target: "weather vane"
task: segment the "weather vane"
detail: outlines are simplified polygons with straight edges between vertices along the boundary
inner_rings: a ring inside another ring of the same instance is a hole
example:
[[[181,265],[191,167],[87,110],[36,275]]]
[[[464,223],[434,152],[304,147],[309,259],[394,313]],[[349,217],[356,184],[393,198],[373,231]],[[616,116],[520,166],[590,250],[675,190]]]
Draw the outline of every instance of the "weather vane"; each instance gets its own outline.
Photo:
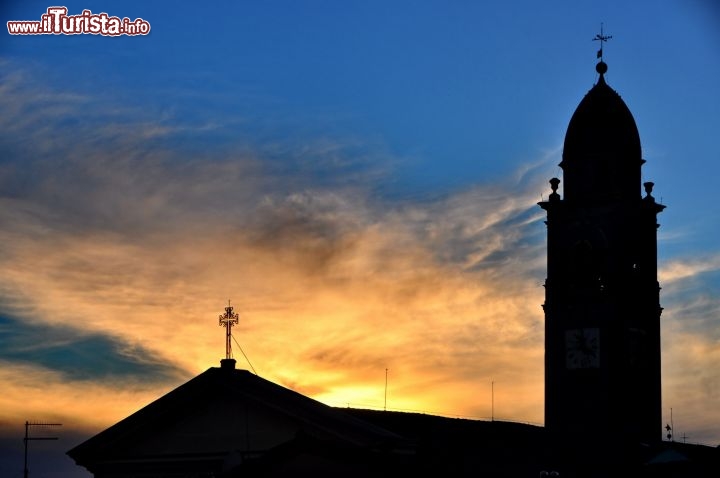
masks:
[[[228,299],[228,305],[225,309],[225,313],[219,316],[219,325],[226,327],[226,359],[232,359],[232,352],[231,339],[232,337],[231,330],[234,325],[238,324],[239,320],[239,316],[237,313],[233,313],[233,308],[230,304],[230,302]]]
[[[600,41],[600,48],[597,53],[597,58],[599,58],[601,62],[602,61],[603,51],[603,44],[608,40],[612,38],[612,36],[610,35],[604,35],[603,30],[603,23],[601,23],[601,26],[600,33],[596,35],[593,39],[593,41]]]

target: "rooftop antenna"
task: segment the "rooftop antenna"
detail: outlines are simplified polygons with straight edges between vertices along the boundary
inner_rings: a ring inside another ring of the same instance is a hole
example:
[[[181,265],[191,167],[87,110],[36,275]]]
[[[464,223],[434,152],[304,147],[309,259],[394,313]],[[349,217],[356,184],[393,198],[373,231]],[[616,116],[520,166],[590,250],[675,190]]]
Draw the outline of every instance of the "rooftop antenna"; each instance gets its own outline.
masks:
[[[671,428],[673,431],[674,432],[673,412],[672,406],[670,409],[670,422]],[[675,439],[671,440],[674,441],[674,440]]]
[[[25,424],[24,449],[24,478],[28,478],[29,473],[28,464],[28,442],[32,440],[58,440],[58,437],[54,436],[30,436],[30,427],[46,427],[44,428],[63,426],[59,423],[47,423],[43,422],[33,423],[26,421]]]
[[[230,304],[230,300],[228,300],[228,305],[225,309],[225,313],[219,316],[219,325],[226,327],[226,356],[224,360],[221,360],[221,367],[225,368],[226,367],[234,369],[235,361],[232,357],[232,334],[231,330],[233,326],[238,324],[239,320],[239,316],[237,313],[233,313],[233,308]]]
[[[494,381],[491,381],[491,421],[494,422]]]
[[[610,39],[612,39],[612,35],[604,35],[603,30],[603,24],[601,21],[601,26],[600,33],[595,36],[592,40],[595,41],[600,41],[600,48],[597,53],[597,57],[602,63],[603,51],[603,44]]]
[[[388,410],[387,409],[387,397],[388,377],[388,368],[386,368],[385,371],[385,385],[384,404],[384,411]]]

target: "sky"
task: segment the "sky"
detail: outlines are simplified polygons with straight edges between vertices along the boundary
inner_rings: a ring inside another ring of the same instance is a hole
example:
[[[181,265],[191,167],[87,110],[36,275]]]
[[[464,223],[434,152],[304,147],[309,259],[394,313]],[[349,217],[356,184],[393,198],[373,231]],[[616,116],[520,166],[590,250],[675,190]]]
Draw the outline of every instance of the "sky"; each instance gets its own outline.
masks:
[[[24,421],[62,422],[57,441],[31,442],[30,460],[33,477],[89,477],[63,453],[224,359],[224,331],[217,323],[229,299],[240,317],[233,343],[237,365],[330,405],[409,411],[543,424],[543,287],[546,265],[544,216],[537,204],[551,193],[547,180],[558,175],[565,130],[575,108],[597,79],[594,37],[602,24],[612,39],[605,45],[606,81],[620,94],[636,118],[643,149],[643,181],[655,181],[654,197],[669,207],[659,216],[659,277],[661,281],[663,422],[673,421],[677,440],[720,445],[720,203],[716,198],[720,169],[720,7],[713,1],[423,1],[111,2],[63,2],[71,15],[89,11],[149,22],[149,35],[1,35],[0,57],[0,476],[21,476]],[[2,2],[1,20],[39,20],[52,4],[32,0]]]

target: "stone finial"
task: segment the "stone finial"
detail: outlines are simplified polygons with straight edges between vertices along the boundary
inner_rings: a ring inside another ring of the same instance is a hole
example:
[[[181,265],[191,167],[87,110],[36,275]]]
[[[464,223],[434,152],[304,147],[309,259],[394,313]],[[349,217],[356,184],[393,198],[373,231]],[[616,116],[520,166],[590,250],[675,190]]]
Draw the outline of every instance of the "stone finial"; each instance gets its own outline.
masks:
[[[652,182],[646,182],[643,184],[644,186],[645,191],[648,197],[653,195],[651,194],[654,186],[654,183]]]
[[[557,178],[553,178],[549,180],[549,181],[552,191],[549,198],[551,201],[555,201],[560,199],[560,195],[557,192],[558,187],[561,181]]]

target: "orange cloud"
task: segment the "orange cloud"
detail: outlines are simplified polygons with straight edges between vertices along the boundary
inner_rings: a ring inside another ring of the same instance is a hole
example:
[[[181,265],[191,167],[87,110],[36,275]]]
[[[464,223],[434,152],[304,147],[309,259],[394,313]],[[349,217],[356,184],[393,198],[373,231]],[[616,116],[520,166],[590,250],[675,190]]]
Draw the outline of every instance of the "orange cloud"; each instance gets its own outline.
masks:
[[[481,187],[430,204],[376,204],[364,190],[337,187],[286,189],[282,176],[257,182],[257,174],[247,178],[246,172],[256,167],[254,160],[186,162],[178,165],[167,159],[118,160],[98,154],[63,163],[64,176],[77,178],[74,183],[60,182],[50,166],[36,194],[4,200],[2,240],[11,245],[3,261],[5,296],[15,298],[14,316],[114,337],[133,351],[135,346],[152,351],[191,375],[217,363],[224,350],[217,317],[228,297],[241,313],[241,323],[234,333],[257,369],[264,376],[332,403],[381,406],[384,368],[392,368],[394,407],[461,414],[487,413],[487,398],[448,393],[448,389],[472,389],[477,381],[497,377],[516,398],[506,416],[524,421],[541,422],[542,377],[541,286],[528,270],[541,266],[541,245],[518,249],[513,246],[532,229],[542,230],[537,214],[525,215],[533,205],[528,196],[501,198]],[[217,204],[217,194],[227,194],[223,204]],[[484,262],[493,255],[498,263]]]

